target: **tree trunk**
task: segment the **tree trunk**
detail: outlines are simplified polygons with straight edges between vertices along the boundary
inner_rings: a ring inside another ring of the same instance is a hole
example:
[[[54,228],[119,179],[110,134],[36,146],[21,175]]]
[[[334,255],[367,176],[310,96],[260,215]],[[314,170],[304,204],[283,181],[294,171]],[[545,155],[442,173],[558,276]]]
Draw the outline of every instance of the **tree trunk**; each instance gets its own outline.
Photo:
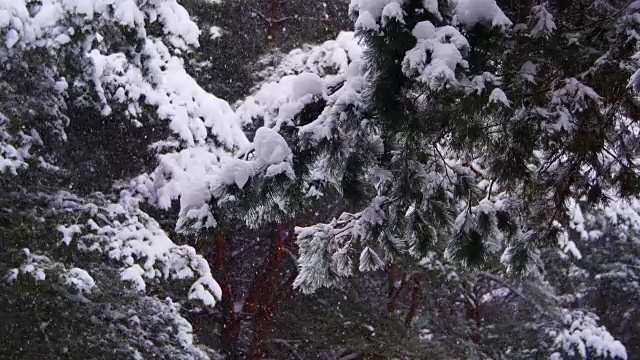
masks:
[[[387,312],[392,313],[397,309],[396,304],[400,294],[403,290],[406,284],[405,275],[394,263],[389,266],[388,277],[388,289]],[[400,281],[400,285],[396,285],[398,281]]]
[[[222,290],[222,294],[221,305],[223,318],[222,323],[221,346],[224,353],[231,358],[235,358],[237,354],[238,339],[240,331],[240,320],[234,310],[234,298],[228,276],[228,269],[225,236],[218,233],[215,237],[215,243],[214,260],[215,270],[217,274],[216,278]]]
[[[268,36],[269,42],[273,43],[277,43],[277,39],[280,29],[280,21],[279,21],[282,17],[281,0],[270,0],[270,18],[271,20],[268,25]]]
[[[266,336],[271,326],[276,300],[280,284],[280,270],[282,262],[284,241],[283,240],[282,225],[279,223],[273,223],[271,231],[271,241],[269,255],[266,266],[262,272],[258,274],[249,294],[246,304],[248,307],[245,311],[254,313],[254,325],[252,342],[250,348],[250,359],[260,359],[264,357],[263,348]]]
[[[413,282],[411,300],[409,309],[405,319],[405,327],[410,328],[413,320],[416,315],[421,303],[421,283],[420,285],[421,276],[418,274],[413,274],[411,278],[412,282]]]

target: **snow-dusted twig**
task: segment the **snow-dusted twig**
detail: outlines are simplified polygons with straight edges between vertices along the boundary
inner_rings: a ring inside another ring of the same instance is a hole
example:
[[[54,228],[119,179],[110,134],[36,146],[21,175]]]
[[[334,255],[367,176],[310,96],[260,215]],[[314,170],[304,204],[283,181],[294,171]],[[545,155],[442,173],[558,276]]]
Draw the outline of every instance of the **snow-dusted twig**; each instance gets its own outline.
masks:
[[[249,7],[249,10],[258,17],[265,21],[269,25],[279,24],[286,21],[290,19],[294,19],[296,17],[288,16],[277,19],[274,19],[270,17],[265,16],[263,13],[252,7]]]
[[[522,292],[512,286],[501,277],[497,275],[481,271],[477,274],[502,285],[508,289],[514,294],[521,298],[532,305],[536,307],[539,312],[546,315],[546,312],[541,305],[525,296]]]

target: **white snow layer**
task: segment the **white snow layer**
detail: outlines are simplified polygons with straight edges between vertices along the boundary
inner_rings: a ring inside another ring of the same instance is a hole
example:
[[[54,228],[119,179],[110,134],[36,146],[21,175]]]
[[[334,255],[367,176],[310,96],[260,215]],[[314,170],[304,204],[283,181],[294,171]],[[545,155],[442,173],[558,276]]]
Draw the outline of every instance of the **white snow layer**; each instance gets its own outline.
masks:
[[[421,40],[432,39],[436,37],[436,29],[434,25],[429,21],[423,21],[418,23],[417,23],[412,31],[412,34],[416,39]]]
[[[358,13],[358,18],[356,19],[355,28],[357,30],[370,30],[377,31],[380,27],[377,21],[382,20],[382,26],[385,26],[388,19],[393,18],[403,22],[403,15],[400,5],[403,0],[352,0],[350,4],[350,13]]]
[[[465,37],[455,28],[451,26],[435,28],[432,23],[427,21],[416,24],[412,32],[418,40],[414,48],[406,52],[402,65],[403,72],[410,77],[416,77],[434,90],[450,84],[457,84],[456,71],[458,67],[465,68],[469,67],[463,56],[469,49],[469,44]],[[426,54],[430,54],[430,62],[426,63],[429,58]]]
[[[144,54],[149,57],[149,67],[144,70],[127,61],[125,54],[102,55],[98,50],[94,50],[89,54],[95,69],[94,81],[97,88],[109,87],[116,90],[111,94],[103,92],[104,107],[112,99],[121,102],[127,100],[136,103],[143,97],[146,103],[156,107],[158,115],[162,118],[169,120],[171,129],[191,146],[205,143],[211,134],[230,147],[236,146],[241,147],[246,146],[248,142],[237,122],[233,111],[227,102],[218,98],[202,89],[191,76],[186,73],[181,59],[172,55],[163,42],[147,40],[144,49]],[[141,114],[142,108],[129,106],[129,115],[135,117]],[[150,78],[145,77],[144,73],[148,73]]]
[[[285,161],[290,161],[293,155],[285,139],[275,131],[269,128],[263,127],[257,130],[254,140],[255,152],[256,159],[262,164],[271,165],[279,164]]]
[[[264,126],[270,127],[278,131],[283,124],[291,123],[295,115],[306,105],[317,97],[326,97],[327,87],[342,79],[349,69],[351,63],[360,60],[362,53],[362,49],[355,38],[353,32],[341,32],[335,41],[328,41],[321,45],[307,50],[301,49],[295,50],[286,55],[279,67],[273,70],[280,78],[271,79],[260,86],[257,91],[238,105],[236,111],[239,121],[243,124],[252,123],[254,119],[262,118]],[[326,69],[333,69],[338,74],[328,74]]]
[[[565,329],[556,336],[554,347],[573,357],[584,359],[593,358],[602,358],[621,359],[626,360],[628,356],[625,347],[608,332],[605,327],[597,325],[597,317],[591,314],[586,314],[580,311],[572,311],[564,310],[564,321],[569,327],[569,329]],[[554,353],[554,358],[561,359],[560,353]]]
[[[351,0],[350,7],[350,13],[357,13],[358,15],[355,25],[355,30],[368,30],[377,31],[382,27],[386,26],[389,19],[395,19],[404,24],[401,6],[404,2],[403,0]],[[512,23],[498,6],[495,0],[454,0],[456,4],[455,11],[457,21],[461,24],[468,27],[472,27],[479,23],[480,24],[501,27],[510,27]],[[426,11],[433,14],[438,18],[442,17],[440,15],[437,0],[423,0],[423,6]],[[552,26],[552,19],[543,14],[544,18],[543,22],[546,29]]]
[[[110,115],[113,102],[128,103],[127,115],[136,118],[142,111],[138,103],[143,99],[149,105],[156,107],[160,117],[169,121],[171,129],[190,145],[203,142],[211,134],[230,147],[247,145],[248,141],[238,126],[233,112],[228,104],[203,90],[186,72],[181,59],[174,55],[187,51],[191,47],[198,46],[199,29],[187,12],[176,0],[152,0],[141,3],[131,0],[44,0],[35,8],[28,0],[0,0],[0,27],[5,35],[4,44],[7,49],[0,53],[0,57],[6,57],[13,52],[36,48],[54,49],[69,42],[79,29],[87,32],[84,55],[93,65],[91,77],[103,107],[103,115]],[[137,59],[120,52],[109,52],[108,40],[100,34],[104,28],[115,24],[132,29],[143,46],[143,59]],[[147,27],[155,23],[160,24],[163,31],[162,38],[155,38],[148,35]],[[86,24],[97,24],[96,28]],[[0,157],[0,167],[4,161]]]
[[[381,24],[384,27],[390,22],[388,21],[393,19],[399,23],[404,24],[404,16],[403,11],[400,4],[396,2],[391,2],[383,8]]]
[[[508,99],[505,93],[499,88],[494,88],[491,93],[489,97],[489,103],[493,103],[500,104],[506,107],[510,107],[511,103]]]
[[[66,275],[66,284],[71,286],[77,289],[78,291],[86,293],[90,293],[91,289],[95,287],[95,282],[93,278],[89,274],[86,270],[78,268],[69,269]]]
[[[38,8],[30,8],[31,1],[19,0],[0,0],[0,28],[9,27],[5,43],[9,48],[18,45],[25,48],[34,47],[52,46],[61,43],[56,38],[64,42],[68,38],[58,36],[68,34],[70,30],[65,21],[75,21],[77,25],[84,25],[85,21],[90,21],[98,23],[105,21],[111,21],[127,27],[136,28],[144,27],[145,19],[152,23],[158,21],[163,25],[166,34],[171,45],[183,49],[198,43],[199,30],[197,26],[189,17],[187,11],[174,0],[153,0],[144,5],[138,5],[134,0],[43,0]]]
[[[549,13],[546,7],[547,3],[543,3],[532,8],[533,16],[533,21],[535,24],[531,31],[531,35],[535,38],[543,37],[548,38],[556,28],[553,16]]]
[[[512,23],[506,16],[496,3],[496,0],[457,0],[456,10],[455,11],[458,22],[468,27],[472,27],[479,23],[482,24],[501,27],[508,27],[512,25]]]
[[[196,253],[194,248],[186,245],[176,245],[166,234],[155,220],[138,208],[138,201],[124,192],[118,204],[100,200],[93,203],[80,200],[69,194],[61,193],[53,201],[61,204],[59,210],[65,212],[72,210],[78,213],[78,217],[86,218],[71,226],[61,224],[58,229],[73,229],[73,231],[61,231],[63,238],[76,233],[76,240],[72,245],[80,250],[101,253],[122,266],[120,278],[131,283],[137,291],[144,291],[147,286],[146,280],[165,279],[177,279],[196,278],[187,295],[191,299],[200,299],[205,305],[212,306],[222,297],[222,291],[213,278],[209,265],[204,258]],[[68,271],[66,275],[66,283],[82,291],[90,291],[95,285],[90,275],[83,270],[75,268]],[[39,268],[50,261],[46,258],[32,254],[25,249],[28,256],[23,266],[28,266],[22,272],[37,274]]]

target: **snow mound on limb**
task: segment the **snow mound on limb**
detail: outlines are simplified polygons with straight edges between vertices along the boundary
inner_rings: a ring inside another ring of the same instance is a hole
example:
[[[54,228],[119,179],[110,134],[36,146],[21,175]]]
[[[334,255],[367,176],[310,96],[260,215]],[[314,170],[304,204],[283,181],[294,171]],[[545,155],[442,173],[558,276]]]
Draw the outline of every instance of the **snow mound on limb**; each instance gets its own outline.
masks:
[[[266,127],[262,127],[257,130],[254,140],[255,152],[256,159],[262,164],[275,165],[287,161],[291,161],[293,154],[286,141],[282,136],[272,129]]]
[[[221,289],[212,276],[210,267],[205,259],[196,253],[194,248],[186,245],[177,245],[171,240],[154,219],[139,209],[137,199],[131,197],[124,191],[119,202],[112,202],[105,198],[87,200],[77,198],[65,193],[56,194],[51,200],[56,211],[63,213],[73,210],[78,214],[77,231],[75,241],[66,245],[75,247],[82,251],[99,253],[121,266],[120,279],[131,282],[135,290],[146,291],[147,281],[196,278],[188,293],[189,299],[198,299],[208,306],[213,306],[222,296]],[[95,284],[87,273],[79,269],[71,269],[67,276],[69,284],[88,292]],[[61,224],[60,228],[69,226]]]
[[[478,24],[490,25],[496,27],[509,27],[513,25],[511,21],[507,17],[497,4],[495,0],[457,0],[456,8],[455,12],[457,17],[458,22],[467,27],[470,28]]]

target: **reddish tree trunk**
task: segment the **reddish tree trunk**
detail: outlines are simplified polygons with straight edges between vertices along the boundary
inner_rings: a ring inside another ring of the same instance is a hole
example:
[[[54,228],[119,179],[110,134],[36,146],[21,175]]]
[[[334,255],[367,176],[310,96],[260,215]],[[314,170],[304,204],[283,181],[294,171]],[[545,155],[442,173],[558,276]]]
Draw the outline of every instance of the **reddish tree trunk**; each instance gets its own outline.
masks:
[[[280,21],[279,21],[282,17],[281,4],[281,0],[270,0],[270,16],[271,20],[269,23],[268,34],[270,42],[276,42],[280,28]]]
[[[260,359],[264,357],[264,343],[272,322],[277,300],[287,293],[295,278],[295,270],[283,281],[281,271],[285,247],[295,250],[295,244],[292,239],[288,239],[285,244],[281,223],[273,223],[271,230],[269,251],[265,261],[258,271],[248,291],[243,308],[243,313],[249,313],[254,315],[254,325],[252,338],[249,347],[249,359]],[[227,252],[224,236],[218,234],[215,238],[214,258],[213,262],[217,271],[217,279],[223,291],[223,298],[220,305],[223,313],[223,330],[221,338],[222,349],[231,359],[239,358],[238,342],[242,319],[235,311],[234,306],[235,299],[229,281],[228,273],[229,269]]]
[[[237,346],[240,329],[240,320],[237,316],[234,310],[234,298],[228,276],[228,269],[225,237],[220,233],[215,236],[214,263],[217,274],[216,278],[222,290],[222,294],[221,305],[223,318],[222,323],[221,343],[222,349],[229,357],[234,358],[237,354]]]
[[[245,311],[254,313],[254,328],[252,341],[250,349],[250,359],[261,359],[263,356],[263,346],[265,338],[270,327],[274,311],[276,298],[280,285],[280,270],[282,262],[284,243],[282,231],[282,225],[279,223],[272,224],[270,250],[266,265],[263,270],[257,275],[246,302]]]
[[[254,323],[253,336],[250,349],[250,359],[262,359],[264,356],[264,351],[263,347],[266,335],[270,327],[272,316],[273,310],[270,305],[266,305],[259,308],[255,314]]]
[[[280,301],[286,299],[288,294],[293,290],[292,286],[298,272],[294,270],[289,275],[281,284],[275,283],[273,296],[268,303],[258,309],[256,313],[254,330],[250,353],[250,359],[262,359],[264,356],[264,349],[263,347],[269,330],[272,329],[275,311]]]
[[[413,282],[411,300],[409,309],[405,319],[405,325],[408,329],[410,327],[413,320],[416,315],[421,303],[421,288],[420,279],[421,277],[417,274],[413,274],[411,279]]]
[[[253,313],[257,311],[259,306],[264,303],[265,296],[270,296],[271,278],[278,278],[277,273],[280,267],[283,253],[283,241],[281,224],[272,224],[270,250],[264,267],[256,272],[256,276],[249,290],[243,309],[247,313]]]
[[[396,304],[399,297],[405,286],[406,282],[404,278],[405,274],[394,264],[389,265],[388,278],[388,288],[387,311],[388,313],[392,313],[397,309]],[[400,280],[400,285],[396,287],[396,283]]]
[[[475,323],[476,327],[474,332],[472,336],[472,341],[477,344],[481,341],[481,332],[482,320],[480,308],[477,304],[473,310],[473,316]]]

